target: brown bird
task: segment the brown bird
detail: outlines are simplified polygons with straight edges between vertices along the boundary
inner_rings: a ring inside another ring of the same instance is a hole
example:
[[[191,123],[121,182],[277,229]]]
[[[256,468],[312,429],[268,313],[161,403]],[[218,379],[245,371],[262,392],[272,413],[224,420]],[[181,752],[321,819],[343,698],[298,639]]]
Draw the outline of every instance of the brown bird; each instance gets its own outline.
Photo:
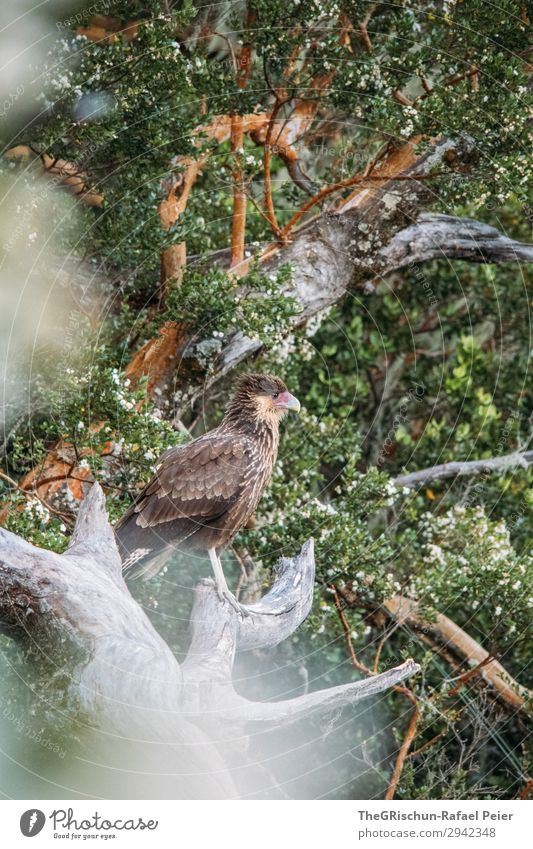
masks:
[[[123,561],[123,569],[148,579],[160,571],[172,550],[207,551],[211,562],[219,596],[240,609],[226,582],[219,555],[254,513],[272,474],[278,451],[280,421],[288,410],[300,411],[300,404],[280,379],[271,375],[247,374],[240,378],[221,425],[185,445],[171,448],[162,455],[156,466],[158,470],[114,528]]]

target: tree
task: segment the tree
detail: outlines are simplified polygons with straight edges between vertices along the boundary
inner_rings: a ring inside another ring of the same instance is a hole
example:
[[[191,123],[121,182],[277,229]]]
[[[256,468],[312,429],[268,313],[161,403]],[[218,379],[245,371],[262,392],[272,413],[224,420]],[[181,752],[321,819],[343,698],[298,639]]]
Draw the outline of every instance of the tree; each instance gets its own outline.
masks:
[[[46,548],[64,550],[78,503],[95,478],[105,486],[111,517],[119,516],[163,449],[219,418],[228,381],[239,366],[281,371],[308,410],[286,433],[282,463],[261,509],[259,529],[243,532],[233,554],[248,582],[263,580],[279,549],[290,556],[312,535],[317,539],[317,598],[303,639],[323,660],[305,660],[306,674],[327,674],[329,684],[340,683],[333,669],[347,658],[366,676],[409,651],[424,667],[421,682],[395,689],[387,704],[399,735],[377,734],[365,792],[355,776],[347,793],[411,797],[516,795],[529,786],[529,760],[523,746],[528,711],[533,562],[530,554],[531,472],[527,461],[512,466],[501,457],[529,457],[531,394],[527,381],[532,245],[528,244],[531,125],[526,9],[515,3],[412,6],[301,0],[287,22],[286,4],[260,0],[235,6],[121,2],[112,13],[64,23],[46,71],[39,113],[7,139],[4,159],[19,184],[51,186],[45,208],[58,242],[52,274],[82,306],[74,309],[76,343],[68,347],[68,373],[58,351],[44,352],[31,384],[31,419],[22,418],[16,402],[5,430],[5,527]],[[154,617],[184,609],[176,588],[162,600],[162,585],[135,589]],[[280,647],[281,657],[300,659],[299,642]],[[76,219],[64,206],[66,192],[76,206]]]

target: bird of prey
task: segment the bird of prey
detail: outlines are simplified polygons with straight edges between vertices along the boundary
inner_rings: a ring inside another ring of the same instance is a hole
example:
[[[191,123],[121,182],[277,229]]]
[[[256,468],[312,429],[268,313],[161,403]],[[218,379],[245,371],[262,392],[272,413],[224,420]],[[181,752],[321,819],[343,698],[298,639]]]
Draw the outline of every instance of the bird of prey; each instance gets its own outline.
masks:
[[[219,597],[241,610],[228,588],[219,557],[220,550],[227,546],[255,512],[263,492],[270,481],[278,450],[280,420],[288,410],[299,411],[301,405],[280,379],[271,375],[246,374],[241,377],[222,421],[219,426],[187,444],[171,448],[164,453],[156,465],[156,473],[114,528],[125,571],[134,573],[147,579],[158,573],[173,550],[207,551],[212,565]]]

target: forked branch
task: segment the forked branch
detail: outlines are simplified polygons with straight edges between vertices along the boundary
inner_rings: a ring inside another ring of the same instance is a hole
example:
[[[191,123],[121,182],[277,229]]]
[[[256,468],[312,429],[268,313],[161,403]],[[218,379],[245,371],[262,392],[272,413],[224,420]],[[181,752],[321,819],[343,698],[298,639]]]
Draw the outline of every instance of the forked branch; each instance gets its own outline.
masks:
[[[211,580],[206,579],[197,586],[192,614],[192,641],[185,661],[181,666],[131,594],[122,577],[120,559],[106,514],[103,492],[96,483],[82,504],[68,551],[59,555],[34,546],[0,528],[0,623],[16,640],[33,646],[45,662],[55,664],[58,652],[71,657],[69,697],[81,708],[89,724],[103,732],[139,742],[185,748],[190,759],[191,745],[200,759],[193,767],[216,777],[208,793],[225,797],[238,795],[231,776],[231,758],[235,756],[234,745],[229,754],[224,739],[240,739],[239,758],[247,748],[247,722],[268,723],[279,727],[317,712],[336,710],[382,691],[412,675],[419,667],[411,660],[370,680],[356,681],[279,702],[254,702],[235,691],[232,676],[236,651],[271,647],[290,636],[308,615],[312,601],[314,578],[313,542],[306,543],[297,557],[280,560],[272,588],[257,604],[249,606],[249,616],[242,620],[232,607],[221,603]]]

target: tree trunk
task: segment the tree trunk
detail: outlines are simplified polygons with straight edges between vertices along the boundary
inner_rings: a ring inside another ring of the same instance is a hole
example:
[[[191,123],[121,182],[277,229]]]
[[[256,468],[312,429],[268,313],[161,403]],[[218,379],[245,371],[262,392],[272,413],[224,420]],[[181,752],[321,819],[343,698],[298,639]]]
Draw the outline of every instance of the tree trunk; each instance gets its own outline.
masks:
[[[229,604],[221,604],[211,579],[202,580],[196,588],[192,616],[192,638],[187,657],[181,666],[128,590],[121,573],[121,562],[106,514],[102,489],[96,483],[82,504],[68,551],[62,556],[36,547],[0,528],[0,620],[13,638],[39,652],[40,663],[56,665],[66,660],[69,679],[67,698],[107,743],[121,741],[121,753],[128,752],[131,773],[146,763],[155,764],[154,770],[172,776],[157,787],[156,797],[186,798],[233,798],[254,793],[266,796],[283,795],[273,776],[249,756],[250,728],[283,728],[304,718],[348,706],[384,690],[412,675],[419,667],[411,660],[381,674],[282,701],[255,703],[236,693],[231,676],[236,652],[272,647],[290,636],[307,616],[312,604],[314,565],[312,540],[306,543],[297,557],[280,560],[272,589],[257,603],[248,608],[250,615],[242,620]],[[157,756],[164,752],[163,769]]]

